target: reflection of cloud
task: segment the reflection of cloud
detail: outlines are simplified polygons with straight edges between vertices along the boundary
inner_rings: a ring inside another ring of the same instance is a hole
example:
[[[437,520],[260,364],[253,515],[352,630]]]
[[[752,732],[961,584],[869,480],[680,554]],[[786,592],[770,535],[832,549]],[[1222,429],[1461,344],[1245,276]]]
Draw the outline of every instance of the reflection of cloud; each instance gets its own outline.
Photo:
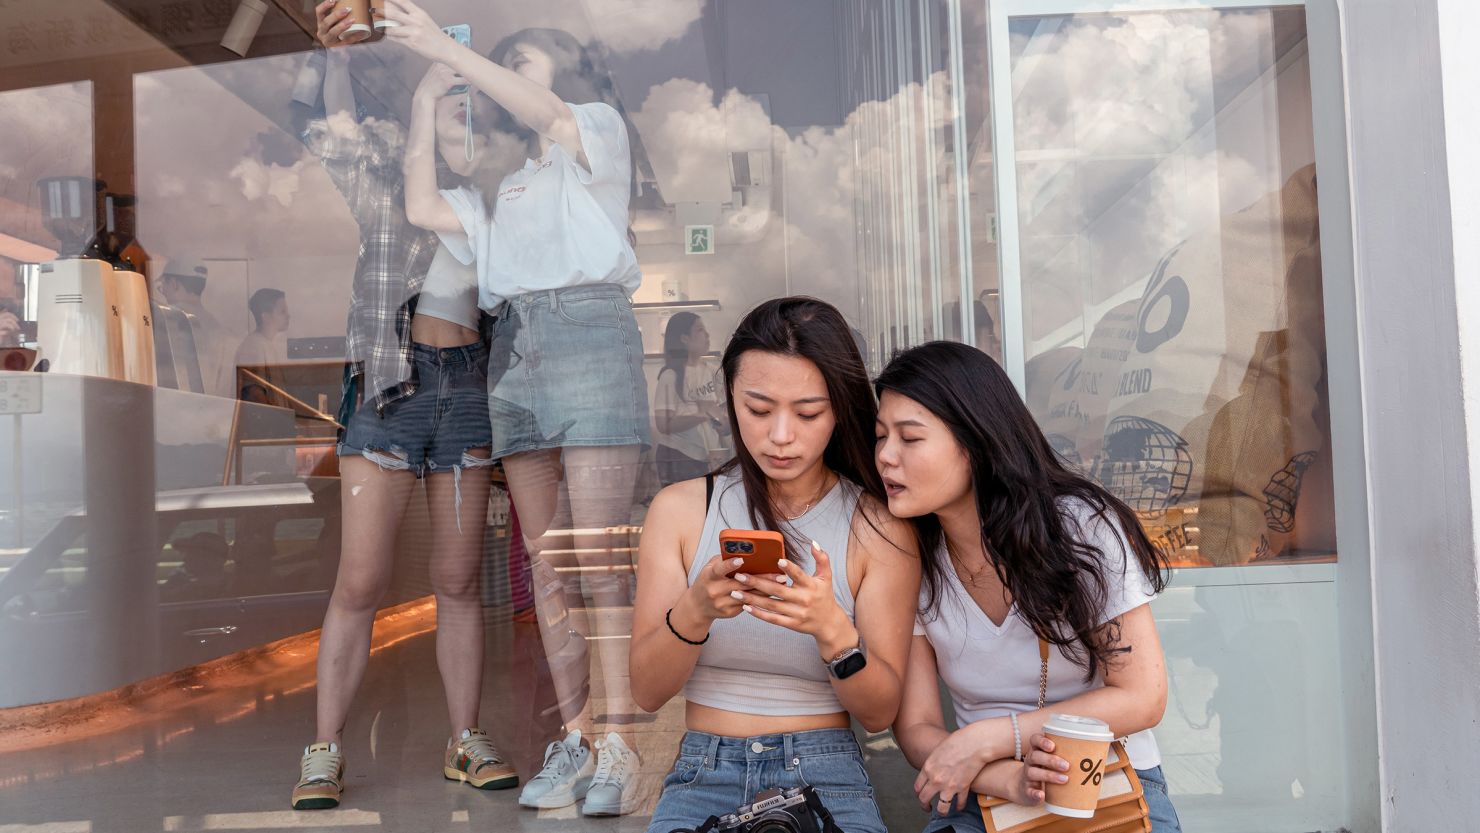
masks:
[[[0,199],[6,207],[0,214],[0,231],[26,240],[50,245],[52,237],[40,228],[36,182],[41,178],[60,175],[91,176],[93,172],[92,147],[92,86],[88,81],[71,84],[0,92],[0,124],[4,124],[4,139],[0,143]]]
[[[1028,288],[1029,336],[1049,346],[1060,343],[1088,309],[1091,327],[1097,314],[1125,298],[1115,294],[1141,283],[1165,250],[1274,187],[1280,182],[1279,161],[1270,156],[1271,130],[1296,136],[1297,122],[1270,121],[1267,107],[1277,101],[1268,82],[1274,64],[1276,37],[1270,12],[1190,12],[1082,15],[1013,35],[1015,132],[1017,143],[1023,269]],[[1292,75],[1306,72],[1302,64],[1284,70]]]
[[[870,245],[897,252],[916,244],[921,228],[869,220],[877,211],[893,217],[921,185],[895,147],[871,142],[879,124],[895,124],[902,105],[916,108],[923,93],[935,97],[936,130],[945,125],[948,112],[944,75],[935,75],[923,89],[919,84],[903,87],[887,100],[860,103],[838,127],[811,127],[793,136],[771,122],[760,101],[732,89],[715,105],[710,86],[685,79],[674,79],[654,87],[633,117],[650,155],[661,192],[669,202],[730,202],[730,152],[768,150],[776,162],[767,174],[786,194],[763,187],[746,194],[746,210],[757,209],[752,200],[766,199],[758,208],[771,212],[764,237],[752,241],[745,233],[733,208],[720,220],[717,240],[721,256],[698,266],[689,258],[665,262],[649,257],[643,264],[648,273],[696,275],[715,286],[697,288],[700,297],[725,297],[739,315],[754,302],[789,291],[816,295],[836,303],[861,327],[859,299],[868,278],[859,271],[860,222],[870,223]]]
[[[668,42],[682,36],[702,16],[703,0],[602,0],[586,4],[592,27],[603,46],[614,52],[633,52],[658,49]]]
[[[249,201],[256,201],[268,196],[272,197],[283,207],[290,207],[294,194],[299,190],[300,174],[304,163],[300,161],[288,167],[272,164],[266,164],[257,159],[248,157],[243,159],[230,171],[230,176],[238,181],[241,186],[243,196]]]
[[[137,150],[140,238],[146,247],[163,256],[184,250],[210,257],[311,256],[338,252],[354,245],[357,235],[344,201],[315,160],[310,159],[301,143],[246,103],[251,100],[285,100],[301,56],[290,55],[195,68],[186,68],[141,74],[136,77]]]

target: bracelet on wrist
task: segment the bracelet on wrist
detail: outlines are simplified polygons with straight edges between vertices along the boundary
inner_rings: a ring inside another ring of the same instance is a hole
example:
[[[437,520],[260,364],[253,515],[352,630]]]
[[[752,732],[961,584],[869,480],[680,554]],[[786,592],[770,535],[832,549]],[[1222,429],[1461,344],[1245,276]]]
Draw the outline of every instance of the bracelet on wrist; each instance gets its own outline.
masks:
[[[665,621],[669,630],[676,638],[685,643],[692,646],[702,646],[709,640],[710,634],[706,632],[702,640],[697,641],[691,640],[679,633],[672,623],[671,618],[673,612],[673,608],[669,608],[665,615]]]
[[[1009,717],[1011,722],[1014,739],[1014,761],[1023,761],[1022,748],[1022,741],[1018,718],[1016,713],[1010,713]]]

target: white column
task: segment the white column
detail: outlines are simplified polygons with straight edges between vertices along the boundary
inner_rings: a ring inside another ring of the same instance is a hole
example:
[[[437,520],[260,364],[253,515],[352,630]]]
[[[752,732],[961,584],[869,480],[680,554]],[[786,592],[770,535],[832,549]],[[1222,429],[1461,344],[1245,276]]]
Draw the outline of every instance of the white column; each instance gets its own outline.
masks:
[[[1350,0],[1345,5],[1345,64],[1348,87],[1350,153],[1371,539],[1383,830],[1418,833],[1460,829],[1480,816],[1480,793],[1473,778],[1480,766],[1480,590],[1477,580],[1477,496],[1472,482],[1480,470],[1480,138],[1475,96],[1480,85],[1480,10],[1472,0]]]

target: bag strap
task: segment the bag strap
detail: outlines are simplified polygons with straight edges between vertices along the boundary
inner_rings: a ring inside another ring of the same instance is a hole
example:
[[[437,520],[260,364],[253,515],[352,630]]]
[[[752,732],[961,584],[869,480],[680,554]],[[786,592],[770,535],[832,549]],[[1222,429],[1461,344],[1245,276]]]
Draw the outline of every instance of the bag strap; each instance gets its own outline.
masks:
[[[1041,666],[1040,670],[1039,691],[1037,706],[1039,710],[1045,709],[1046,703],[1050,649],[1047,640],[1038,639]]]
[[[1050,646],[1048,642],[1040,638],[1038,641],[1040,657],[1040,671],[1038,705],[1039,710],[1045,709],[1049,667]],[[1118,737],[1115,742],[1123,744],[1127,741],[1128,737]]]

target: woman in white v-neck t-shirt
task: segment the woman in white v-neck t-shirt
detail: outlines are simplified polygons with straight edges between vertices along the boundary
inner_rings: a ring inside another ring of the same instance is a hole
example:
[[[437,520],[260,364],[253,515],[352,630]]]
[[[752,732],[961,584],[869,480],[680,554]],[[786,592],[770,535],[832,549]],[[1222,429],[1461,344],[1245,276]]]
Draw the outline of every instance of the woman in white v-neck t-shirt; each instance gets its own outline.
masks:
[[[592,55],[571,34],[551,29],[522,30],[503,39],[486,58],[445,35],[427,13],[410,0],[389,0],[387,36],[435,63],[429,75],[441,88],[415,98],[404,168],[406,213],[414,224],[436,232],[452,255],[476,268],[480,306],[496,317],[490,348],[488,386],[493,458],[502,464],[536,574],[552,576],[536,598],[545,622],[564,618],[551,604],[583,605],[585,587],[594,608],[620,608],[632,603],[626,576],[609,570],[615,540],[605,530],[630,525],[641,451],[652,442],[642,344],[630,300],[641,278],[627,228],[633,176],[631,137],[608,78],[596,70]],[[572,615],[576,637],[545,642],[568,734],[549,743],[543,769],[523,787],[521,806],[553,810],[580,802],[587,816],[623,815],[637,807],[637,754],[621,731],[637,714],[629,690],[626,652],[600,651],[604,719],[599,723],[587,691],[588,663],[566,661],[561,651],[584,638],[625,638],[616,619]],[[493,187],[437,191],[425,99],[462,85],[493,100],[509,118],[498,136],[523,139],[526,161]],[[562,493],[568,496],[571,529],[561,549],[577,554],[585,576],[539,569]]]
[[[1004,371],[988,355],[963,344],[933,341],[896,356],[875,383],[880,397],[876,457],[893,516],[914,519],[920,538],[924,578],[906,686],[894,733],[907,758],[921,771],[915,785],[922,806],[934,813],[925,832],[984,830],[976,796],[986,794],[1029,805],[1042,803],[1044,781],[1065,782],[1067,766],[1040,732],[1053,712],[1102,719],[1126,744],[1126,753],[1143,783],[1153,833],[1181,833],[1151,729],[1160,722],[1166,703],[1166,667],[1149,604],[1165,584],[1165,564],[1128,507],[1100,485],[1066,468],[1054,453]],[[937,673],[951,694],[958,731],[947,730],[936,686]],[[1050,644],[1045,707],[1040,709],[1040,637]]]

